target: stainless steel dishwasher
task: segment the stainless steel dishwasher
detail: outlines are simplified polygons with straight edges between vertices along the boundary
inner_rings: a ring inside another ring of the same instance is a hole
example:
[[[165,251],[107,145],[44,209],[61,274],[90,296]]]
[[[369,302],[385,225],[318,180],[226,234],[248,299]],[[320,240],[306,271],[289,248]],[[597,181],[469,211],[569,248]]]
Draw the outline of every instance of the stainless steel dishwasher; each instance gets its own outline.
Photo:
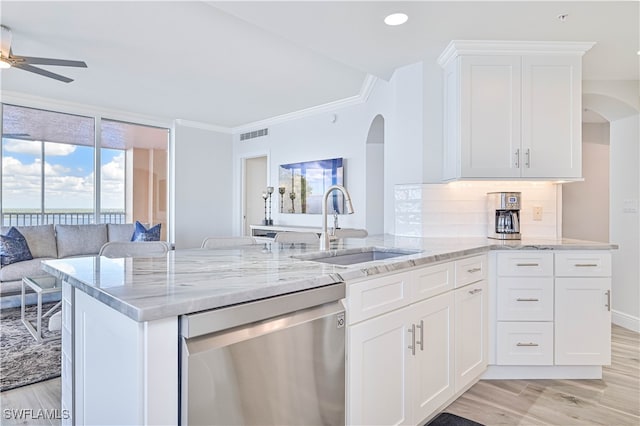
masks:
[[[310,290],[209,311],[180,316],[180,417],[182,425],[337,425],[345,423],[345,312],[342,300],[346,294],[344,282]]]

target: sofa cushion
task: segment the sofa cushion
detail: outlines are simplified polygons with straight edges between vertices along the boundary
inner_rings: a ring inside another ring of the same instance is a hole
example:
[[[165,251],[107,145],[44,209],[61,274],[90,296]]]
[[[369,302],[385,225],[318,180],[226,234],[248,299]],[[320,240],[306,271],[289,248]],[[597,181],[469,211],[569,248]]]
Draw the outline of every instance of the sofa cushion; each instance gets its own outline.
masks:
[[[0,266],[3,267],[15,263],[33,259],[33,258],[26,240],[22,234],[14,227],[11,227],[6,235],[0,235]]]
[[[147,229],[144,225],[137,221],[135,222],[135,229],[131,241],[138,241],[136,242],[145,241],[160,241],[161,223]]]
[[[41,261],[46,258],[37,258],[30,260],[15,263],[5,266],[0,269],[0,280],[4,286],[4,281],[11,281],[20,280],[24,277],[32,277],[47,276],[48,274],[41,269]]]
[[[134,224],[130,223],[126,224],[111,224],[107,224],[108,236],[108,242],[126,242],[131,241],[134,233]]]
[[[56,225],[56,230],[58,254],[59,258],[82,255],[97,255],[100,249],[107,241],[107,228],[106,224],[96,224],[94,225]]]
[[[17,226],[18,231],[24,236],[26,240],[33,258],[38,258],[45,257],[54,258],[58,257],[55,233],[53,225],[39,225],[35,226]],[[7,227],[3,227],[0,232],[0,233],[5,234],[11,228]]]

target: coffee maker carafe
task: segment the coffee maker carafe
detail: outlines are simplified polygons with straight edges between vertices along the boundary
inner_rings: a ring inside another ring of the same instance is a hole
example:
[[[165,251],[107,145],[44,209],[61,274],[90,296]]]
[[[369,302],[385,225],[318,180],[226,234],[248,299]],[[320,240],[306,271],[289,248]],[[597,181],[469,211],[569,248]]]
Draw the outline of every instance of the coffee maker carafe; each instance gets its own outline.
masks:
[[[488,198],[488,238],[507,240],[508,239],[520,239],[520,202],[521,192],[492,192],[487,194]]]

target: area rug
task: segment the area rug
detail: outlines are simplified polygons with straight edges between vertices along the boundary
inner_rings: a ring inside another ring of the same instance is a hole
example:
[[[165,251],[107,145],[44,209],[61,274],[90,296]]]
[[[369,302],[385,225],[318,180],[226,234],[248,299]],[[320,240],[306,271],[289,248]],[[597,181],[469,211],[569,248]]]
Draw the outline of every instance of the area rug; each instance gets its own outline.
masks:
[[[424,426],[484,426],[481,424],[476,422],[453,414],[444,412],[446,413],[441,413]]]
[[[61,331],[48,332],[48,317],[43,319],[44,337],[58,337],[48,342],[38,343],[22,323],[20,317],[20,307],[0,310],[0,392],[54,378],[60,376],[61,364]],[[27,306],[27,317],[35,323],[36,313],[36,305]],[[43,313],[47,311],[54,303],[43,304]]]

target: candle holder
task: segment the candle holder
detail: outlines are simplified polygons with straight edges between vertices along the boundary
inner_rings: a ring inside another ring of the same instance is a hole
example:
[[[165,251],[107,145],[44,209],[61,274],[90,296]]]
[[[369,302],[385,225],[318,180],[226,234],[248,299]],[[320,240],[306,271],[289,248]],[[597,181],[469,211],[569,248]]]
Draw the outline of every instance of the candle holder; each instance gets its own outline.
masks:
[[[292,191],[289,195],[289,197],[291,200],[291,213],[295,213],[295,210],[294,201],[296,197],[295,193],[293,192]]]
[[[271,216],[272,209],[271,198],[274,191],[274,187],[270,186],[268,188],[267,186],[268,199],[269,203],[268,204],[268,214],[267,225],[273,225],[272,214]]]
[[[280,186],[278,190],[279,190],[280,198],[280,213],[283,213],[284,207],[284,195],[286,191],[286,189],[284,186]]]
[[[264,201],[264,218],[262,224],[265,225],[269,225],[267,215],[267,200],[269,196],[268,196],[267,192],[263,192],[262,195],[262,197]]]

